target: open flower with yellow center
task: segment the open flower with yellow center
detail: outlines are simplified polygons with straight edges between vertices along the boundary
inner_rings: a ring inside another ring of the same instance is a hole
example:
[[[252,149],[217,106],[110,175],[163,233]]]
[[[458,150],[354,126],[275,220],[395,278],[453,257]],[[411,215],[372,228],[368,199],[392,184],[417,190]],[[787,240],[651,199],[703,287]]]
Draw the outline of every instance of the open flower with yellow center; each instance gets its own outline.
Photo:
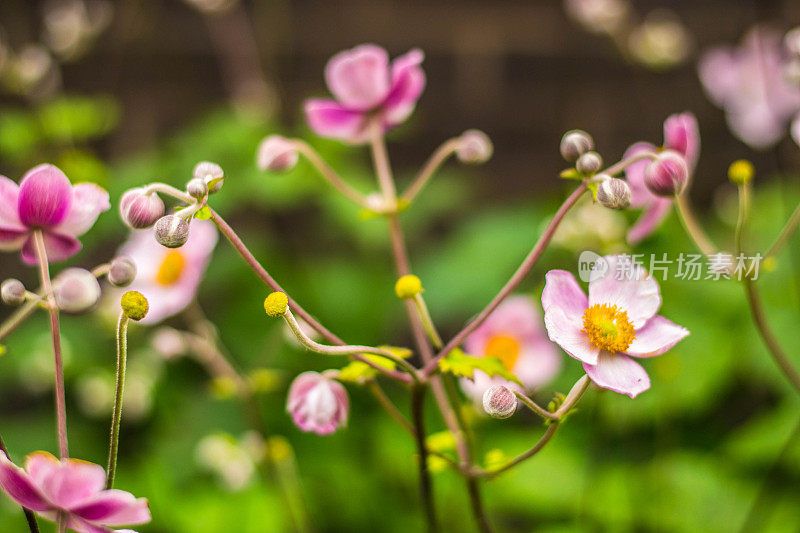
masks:
[[[466,340],[464,346],[467,353],[477,357],[497,357],[507,369],[517,376],[526,389],[532,389],[545,384],[551,380],[561,368],[562,358],[555,346],[546,337],[542,327],[540,314],[533,300],[524,296],[512,296],[503,302]],[[475,371],[474,381],[462,380],[462,389],[477,402],[481,402],[486,389],[494,385],[502,385],[519,390],[519,386],[498,377],[491,378],[481,371]]]
[[[688,330],[656,314],[661,303],[658,284],[641,266],[633,264],[628,256],[606,256],[598,260],[590,278],[588,299],[571,273],[559,269],[548,272],[542,298],[546,328],[550,339],[558,344],[571,356],[581,361],[587,374],[599,386],[633,397],[651,387],[649,377],[643,367],[630,357],[645,358],[663,354],[688,334]]]
[[[148,315],[140,322],[147,324],[157,323],[183,310],[194,298],[218,238],[218,233],[212,222],[194,219],[191,223],[190,237],[183,247],[172,249],[163,247],[154,238],[152,230],[136,230],[122,247],[119,253],[132,259],[137,266],[137,274],[132,284],[125,289],[141,292],[149,303]]]

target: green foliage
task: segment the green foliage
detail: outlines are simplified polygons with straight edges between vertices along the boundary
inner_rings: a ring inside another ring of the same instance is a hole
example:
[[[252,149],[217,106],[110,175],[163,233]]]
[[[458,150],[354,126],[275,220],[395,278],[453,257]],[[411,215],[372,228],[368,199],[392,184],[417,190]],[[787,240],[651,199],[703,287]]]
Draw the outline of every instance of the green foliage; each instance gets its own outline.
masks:
[[[439,367],[442,372],[449,373],[457,377],[463,377],[469,379],[473,379],[475,370],[479,370],[485,373],[490,377],[498,376],[510,381],[520,383],[518,378],[504,366],[500,359],[495,357],[477,357],[466,354],[461,349],[454,349],[443,358],[439,360]]]

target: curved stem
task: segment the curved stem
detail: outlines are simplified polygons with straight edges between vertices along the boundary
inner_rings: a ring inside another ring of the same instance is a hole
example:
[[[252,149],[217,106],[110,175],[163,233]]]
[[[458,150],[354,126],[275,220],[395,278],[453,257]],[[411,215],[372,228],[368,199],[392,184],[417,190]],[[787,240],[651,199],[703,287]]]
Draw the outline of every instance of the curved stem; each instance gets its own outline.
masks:
[[[415,433],[414,427],[398,409],[375,380],[371,380],[367,383],[367,387],[387,413],[404,429],[413,436]]]
[[[155,193],[161,193],[181,201],[190,205],[197,202],[194,198],[187,193],[164,183],[158,182],[144,186],[144,194]]]
[[[211,219],[222,233],[251,269],[266,285],[276,291],[286,292],[263,267],[256,259],[235,232],[219,214],[209,206],[209,210],[211,214]],[[333,344],[345,345],[345,342],[322,325],[290,297],[288,297],[289,307],[313,329]],[[387,369],[358,354],[354,354],[352,358],[363,362],[381,373],[401,382],[410,383],[412,378],[401,372]]]
[[[774,242],[766,252],[764,258],[775,256],[784,246],[792,235],[797,229],[800,224],[800,203],[798,205]]]
[[[110,436],[109,454],[107,472],[106,489],[112,489],[116,470],[123,399],[126,370],[127,348],[127,330],[129,319],[123,311],[119,317],[116,334],[117,344],[117,361],[115,395],[115,401],[113,409]]]
[[[39,533],[39,529],[34,513],[28,509],[24,507],[22,507],[26,520],[28,527],[32,533]],[[1,436],[0,439],[0,449],[8,458],[8,451]]]
[[[434,373],[438,367],[438,361],[460,345],[476,328],[481,325],[497,307],[524,279],[536,264],[551,240],[558,226],[566,214],[575,204],[587,189],[587,185],[584,183],[577,187],[561,206],[531,251],[511,278],[490,303],[469,324],[453,337],[437,355],[434,359],[426,364],[422,371],[426,376]]]
[[[455,137],[446,141],[435,150],[423,167],[412,183],[402,195],[402,199],[409,203],[411,203],[446,160],[458,149],[460,142],[460,137]]]
[[[351,186],[341,178],[338,174],[309,144],[302,140],[298,139],[292,139],[291,142],[295,149],[300,153],[314,166],[321,176],[346,197],[358,205],[365,208],[369,208],[365,200],[364,195]]]
[[[482,470],[473,472],[472,476],[479,477],[493,477],[512,468],[533,456],[543,449],[550,440],[554,437],[560,422],[553,422],[547,429],[544,434],[534,446],[511,460],[502,466],[489,470]]]
[[[655,153],[647,152],[642,152],[620,161],[613,165],[608,167],[604,170],[601,171],[597,174],[607,174],[613,176],[625,170],[629,166],[644,159],[649,159],[653,160],[657,157]]]
[[[396,203],[396,189],[392,173],[381,124],[376,121],[372,126],[372,134],[370,135],[371,151],[374,165],[381,190],[384,198],[390,205]]]
[[[675,200],[680,219],[687,233],[704,255],[709,256],[713,255],[717,252],[717,248],[706,234],[697,220],[685,195],[681,194],[676,197]]]
[[[439,530],[435,509],[430,474],[428,467],[428,453],[426,443],[426,434],[424,424],[424,400],[426,389],[420,385],[412,386],[411,400],[411,409],[419,462],[419,489],[421,501],[426,517],[427,530],[432,533]]]
[[[36,309],[39,303],[38,301],[28,300],[20,307],[6,320],[0,326],[0,342],[11,333],[25,321]]]
[[[65,398],[63,366],[60,332],[59,311],[53,295],[49,271],[49,266],[42,231],[38,229],[33,232],[34,242],[38,261],[40,278],[43,294],[47,301],[54,358],[55,400],[57,424],[57,430],[60,458],[64,459],[68,457],[68,451]]]
[[[531,398],[524,394],[517,391],[514,391],[515,396],[527,407],[533,412],[539,416],[546,420],[557,420],[560,418],[554,413],[552,413],[541,407],[537,404]]]

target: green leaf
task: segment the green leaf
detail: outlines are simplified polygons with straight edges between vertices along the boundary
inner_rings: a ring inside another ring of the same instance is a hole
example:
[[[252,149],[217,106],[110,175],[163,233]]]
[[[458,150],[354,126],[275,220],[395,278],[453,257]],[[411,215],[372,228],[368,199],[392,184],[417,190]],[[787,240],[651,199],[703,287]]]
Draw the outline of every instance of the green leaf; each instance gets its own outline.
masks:
[[[4,355],[7,351],[7,347],[4,345],[0,345],[0,356]]]
[[[204,207],[197,211],[194,216],[196,219],[203,220],[207,220],[211,218],[211,212],[209,207],[208,206],[204,206]]]
[[[361,361],[352,361],[339,371],[338,379],[342,381],[362,384],[367,381],[374,378],[378,373],[376,369]],[[377,355],[369,354],[365,354],[365,357],[375,364],[389,370],[393,370],[397,367],[393,361]],[[412,351],[406,348],[390,346],[380,346],[379,348],[389,352],[398,357],[405,359],[411,356]]]
[[[509,462],[511,458],[507,456],[503,450],[496,448],[487,452],[484,458],[484,465],[487,470],[492,470],[500,467],[504,465]]]
[[[455,439],[450,431],[442,431],[428,435],[426,439],[426,445],[429,450],[441,453],[449,451],[454,451],[456,446]]]
[[[473,379],[475,370],[479,370],[485,373],[490,377],[499,376],[507,380],[520,384],[519,379],[504,366],[500,359],[493,357],[476,357],[466,354],[461,349],[455,349],[439,361],[440,371],[450,373],[459,377],[465,377],[469,379]]]
[[[599,184],[595,182],[591,182],[587,184],[588,189],[591,191],[594,201],[597,201],[597,192]]]
[[[575,168],[569,168],[560,172],[560,177],[563,179],[581,180],[584,176]]]
[[[216,185],[224,180],[224,176],[222,177],[216,178],[211,180],[207,183],[207,187],[209,191],[213,190],[216,186]]]

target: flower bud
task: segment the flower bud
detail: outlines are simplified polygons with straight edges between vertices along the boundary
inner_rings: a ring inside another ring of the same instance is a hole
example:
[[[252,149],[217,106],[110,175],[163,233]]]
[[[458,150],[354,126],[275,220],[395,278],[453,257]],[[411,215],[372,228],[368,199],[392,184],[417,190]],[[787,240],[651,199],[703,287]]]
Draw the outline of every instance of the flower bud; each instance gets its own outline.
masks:
[[[281,172],[291,170],[297,164],[299,156],[295,147],[291,141],[279,135],[272,135],[265,138],[260,144],[257,151],[257,166],[262,170],[273,172]]]
[[[221,189],[223,183],[224,173],[221,167],[215,163],[209,162],[200,162],[195,167],[193,171],[193,177],[204,181],[207,185],[209,194],[213,194],[217,192]]]
[[[560,152],[563,158],[569,162],[576,161],[581,155],[594,148],[594,143],[592,137],[584,131],[580,130],[571,130],[564,134],[561,140],[560,147]]]
[[[349,400],[346,390],[341,384],[318,373],[309,371],[301,374],[293,381],[288,394],[287,409],[296,425],[303,431],[326,435],[334,432],[341,426],[346,425],[349,409]]]
[[[602,167],[603,161],[601,156],[596,152],[590,151],[581,155],[576,162],[576,167],[578,171],[585,175],[592,175],[599,171]]]
[[[483,397],[483,408],[488,415],[494,418],[504,419],[510,417],[515,413],[517,406],[517,398],[511,390],[502,385],[494,385],[485,391]]]
[[[121,308],[124,314],[131,320],[138,321],[142,319],[146,316],[149,309],[149,304],[145,297],[140,293],[136,291],[128,291],[122,295],[120,302]]]
[[[282,292],[277,291],[269,294],[264,301],[264,308],[266,313],[269,317],[276,318],[285,315],[288,309],[288,298],[286,294]]]
[[[398,279],[395,286],[395,292],[398,298],[403,299],[409,299],[413,298],[419,293],[423,292],[421,281],[416,275],[406,275]]]
[[[80,268],[67,268],[58,275],[53,282],[53,292],[57,306],[63,311],[69,313],[82,313],[88,311],[95,306],[101,296],[101,288],[96,278],[90,271]]]
[[[657,155],[656,159],[648,164],[644,174],[645,184],[650,191],[656,195],[668,197],[680,194],[686,184],[689,174],[688,166],[683,156],[676,152],[671,150],[667,150]]]
[[[174,215],[166,215],[158,220],[155,225],[155,236],[157,241],[163,246],[170,248],[177,248],[183,246],[189,238],[189,225],[186,221],[179,217]]]
[[[737,185],[744,185],[754,178],[755,170],[753,164],[747,160],[741,159],[733,162],[728,169],[728,176],[730,181]]]
[[[135,263],[129,258],[124,256],[115,258],[110,263],[107,278],[112,285],[118,287],[124,287],[132,283],[136,276],[137,270]]]
[[[124,223],[133,229],[142,229],[150,227],[164,214],[165,208],[164,204],[160,197],[154,193],[145,193],[143,188],[135,188],[124,193],[120,201],[119,207],[121,217]]]
[[[0,297],[5,304],[13,306],[21,305],[26,300],[26,290],[23,283],[16,279],[11,278],[2,282],[0,286]]]
[[[186,192],[195,199],[200,200],[204,198],[208,193],[208,187],[206,183],[203,179],[193,178],[187,184],[186,188]]]
[[[459,139],[459,145],[456,151],[456,155],[462,163],[471,164],[480,164],[484,163],[490,159],[493,153],[493,145],[488,135],[481,131],[476,129],[471,129],[464,132]]]
[[[618,178],[614,178],[607,176],[603,176],[607,178],[600,182],[598,186],[596,196],[599,203],[605,207],[618,210],[625,209],[630,205],[632,193],[630,188],[626,181]]]

